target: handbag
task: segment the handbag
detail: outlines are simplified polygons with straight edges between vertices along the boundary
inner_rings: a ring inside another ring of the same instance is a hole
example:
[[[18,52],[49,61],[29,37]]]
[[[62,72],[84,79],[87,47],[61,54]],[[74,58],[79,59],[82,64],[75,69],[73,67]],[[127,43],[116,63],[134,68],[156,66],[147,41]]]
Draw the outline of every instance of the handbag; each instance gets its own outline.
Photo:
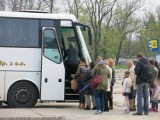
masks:
[[[100,76],[98,75],[96,75],[92,77],[91,82],[91,88],[92,90],[96,89],[100,82]]]
[[[72,88],[75,92],[77,88],[77,81],[78,80],[74,79],[70,81],[71,86],[71,90]]]
[[[100,82],[100,75],[98,75],[98,73],[100,69],[100,66],[99,69],[96,75],[92,77],[91,82],[91,88],[92,90],[96,89]]]

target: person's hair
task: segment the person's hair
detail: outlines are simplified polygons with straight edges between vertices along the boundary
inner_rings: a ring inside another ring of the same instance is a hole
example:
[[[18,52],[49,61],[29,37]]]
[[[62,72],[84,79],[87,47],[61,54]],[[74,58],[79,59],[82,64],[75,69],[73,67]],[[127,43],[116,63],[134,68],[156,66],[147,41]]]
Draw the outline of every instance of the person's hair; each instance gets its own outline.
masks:
[[[86,59],[85,58],[81,58],[80,61],[81,61],[86,64],[85,65],[87,68],[88,66],[86,62]]]
[[[95,65],[95,63],[94,62],[90,62],[90,68],[93,69]]]
[[[137,56],[137,58],[144,58],[144,57],[143,53],[138,53]]]
[[[125,76],[129,77],[130,76],[130,72],[128,71],[126,71],[125,74]]]
[[[132,60],[129,60],[126,62],[132,65],[134,64]]]
[[[112,58],[108,58],[107,61],[108,59],[109,65],[111,65],[113,68],[114,66],[114,62]]]
[[[98,56],[97,59],[102,60],[102,57],[100,56]]]
[[[70,42],[69,46],[72,47],[74,47],[74,42]]]
[[[155,61],[152,59],[150,59],[149,62],[151,65],[155,65]]]

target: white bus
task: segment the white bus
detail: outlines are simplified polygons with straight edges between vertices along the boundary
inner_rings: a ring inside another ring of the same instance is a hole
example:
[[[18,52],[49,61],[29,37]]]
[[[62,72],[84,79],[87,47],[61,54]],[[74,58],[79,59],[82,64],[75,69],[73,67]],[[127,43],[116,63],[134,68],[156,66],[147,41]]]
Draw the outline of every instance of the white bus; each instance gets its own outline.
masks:
[[[7,103],[11,107],[34,107],[38,99],[43,102],[44,101],[65,101],[66,98],[65,93],[66,95],[67,80],[65,77],[66,72],[63,57],[64,51],[69,47],[68,43],[73,42],[81,57],[85,57],[88,62],[92,61],[91,60],[82,34],[81,28],[88,30],[88,38],[91,43],[91,34],[90,29],[88,26],[77,23],[75,16],[66,14],[59,14],[39,13],[17,12],[2,12],[1,10],[0,15],[0,101]]]

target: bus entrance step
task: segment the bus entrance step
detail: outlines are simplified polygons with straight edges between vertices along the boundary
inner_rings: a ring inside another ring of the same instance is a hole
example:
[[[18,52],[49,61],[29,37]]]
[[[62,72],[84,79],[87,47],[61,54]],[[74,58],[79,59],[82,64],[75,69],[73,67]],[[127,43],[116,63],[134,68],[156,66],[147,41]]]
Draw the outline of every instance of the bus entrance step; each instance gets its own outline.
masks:
[[[75,91],[73,90],[69,87],[65,87],[65,93],[79,94],[78,93],[78,91]]]
[[[65,94],[65,100],[79,100],[79,94]]]

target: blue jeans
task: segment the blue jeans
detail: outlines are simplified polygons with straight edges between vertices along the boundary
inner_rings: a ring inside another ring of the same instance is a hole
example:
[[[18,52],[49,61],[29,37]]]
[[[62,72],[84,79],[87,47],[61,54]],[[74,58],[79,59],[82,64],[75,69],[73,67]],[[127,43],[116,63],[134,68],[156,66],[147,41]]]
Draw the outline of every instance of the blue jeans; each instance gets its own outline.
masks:
[[[94,93],[96,104],[97,110],[99,110],[103,111],[104,105],[104,98],[105,90],[96,89],[95,88]]]
[[[81,103],[85,103],[85,101],[84,92],[80,92],[79,95],[79,102]],[[80,91],[83,87],[83,84],[80,80],[76,83],[78,84],[78,88]]]
[[[138,113],[142,113],[144,110],[144,113],[148,113],[149,111],[149,104],[148,95],[149,97],[148,88],[148,83],[140,83],[142,84],[137,84],[137,111]],[[144,103],[145,104],[142,104],[142,100]]]

